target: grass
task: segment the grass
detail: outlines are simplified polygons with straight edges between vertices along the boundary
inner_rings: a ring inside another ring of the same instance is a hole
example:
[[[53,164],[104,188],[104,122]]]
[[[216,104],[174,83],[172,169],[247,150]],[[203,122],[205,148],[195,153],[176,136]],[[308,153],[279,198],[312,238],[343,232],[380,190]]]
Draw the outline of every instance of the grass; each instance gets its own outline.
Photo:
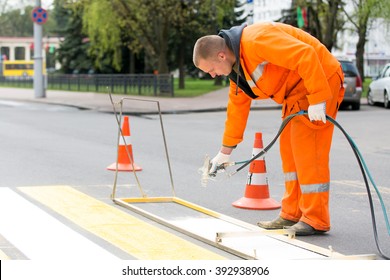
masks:
[[[174,89],[175,97],[192,97],[202,95],[206,93],[210,92],[226,87],[225,83],[224,82],[222,86],[218,86],[214,85],[215,80],[211,79],[203,79],[187,78],[185,81],[185,89],[179,89],[178,86],[179,81],[178,79],[174,79]]]
[[[367,97],[368,87],[369,89],[369,84],[371,83],[372,79],[367,77],[366,77],[364,82],[363,84],[363,88],[362,97]]]

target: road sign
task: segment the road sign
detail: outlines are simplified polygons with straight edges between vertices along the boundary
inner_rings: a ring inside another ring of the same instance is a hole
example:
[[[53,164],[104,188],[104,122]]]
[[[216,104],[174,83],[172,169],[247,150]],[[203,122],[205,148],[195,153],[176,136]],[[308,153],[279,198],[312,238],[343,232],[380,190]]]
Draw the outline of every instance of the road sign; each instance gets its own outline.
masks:
[[[43,24],[47,21],[48,15],[46,10],[40,7],[35,7],[32,11],[32,18],[33,22],[37,23],[38,24]]]

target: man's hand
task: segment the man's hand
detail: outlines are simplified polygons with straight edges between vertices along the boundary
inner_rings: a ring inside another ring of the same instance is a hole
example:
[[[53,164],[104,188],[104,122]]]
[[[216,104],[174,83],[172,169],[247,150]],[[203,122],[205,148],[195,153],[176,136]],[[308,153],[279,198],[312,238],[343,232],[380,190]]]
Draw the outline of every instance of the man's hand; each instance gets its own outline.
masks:
[[[320,120],[326,123],[326,115],[325,111],[326,107],[326,103],[325,102],[321,103],[312,105],[309,105],[308,110],[308,116],[311,122],[312,121],[320,121]]]
[[[217,172],[217,167],[224,163],[228,162],[230,157],[230,155],[222,153],[223,152],[218,152],[218,154],[212,159],[210,163],[211,163],[211,167],[209,171],[209,176],[211,176],[215,177]]]

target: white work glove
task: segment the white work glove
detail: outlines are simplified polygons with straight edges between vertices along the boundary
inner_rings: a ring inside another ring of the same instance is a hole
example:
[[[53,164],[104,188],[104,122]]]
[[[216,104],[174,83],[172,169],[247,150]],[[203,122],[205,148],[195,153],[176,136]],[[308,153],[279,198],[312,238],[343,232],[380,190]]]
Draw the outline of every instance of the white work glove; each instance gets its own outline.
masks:
[[[219,166],[224,163],[230,162],[229,161],[230,155],[219,152],[211,161],[211,166],[209,172],[209,176],[216,176],[217,168]]]
[[[312,121],[320,121],[320,120],[325,123],[326,123],[326,115],[325,111],[326,107],[326,103],[324,102],[322,103],[311,105],[309,105],[308,110],[308,116],[311,122]]]

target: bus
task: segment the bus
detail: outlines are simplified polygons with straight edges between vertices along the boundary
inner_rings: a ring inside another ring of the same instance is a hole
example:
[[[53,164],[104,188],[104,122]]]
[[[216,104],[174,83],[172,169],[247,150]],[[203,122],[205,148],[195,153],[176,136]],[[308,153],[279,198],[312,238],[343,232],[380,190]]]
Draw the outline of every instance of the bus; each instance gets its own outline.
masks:
[[[25,60],[17,60],[13,61],[7,60],[3,62],[3,68],[2,75],[6,77],[33,77],[34,75],[34,61],[32,60],[27,61]]]

